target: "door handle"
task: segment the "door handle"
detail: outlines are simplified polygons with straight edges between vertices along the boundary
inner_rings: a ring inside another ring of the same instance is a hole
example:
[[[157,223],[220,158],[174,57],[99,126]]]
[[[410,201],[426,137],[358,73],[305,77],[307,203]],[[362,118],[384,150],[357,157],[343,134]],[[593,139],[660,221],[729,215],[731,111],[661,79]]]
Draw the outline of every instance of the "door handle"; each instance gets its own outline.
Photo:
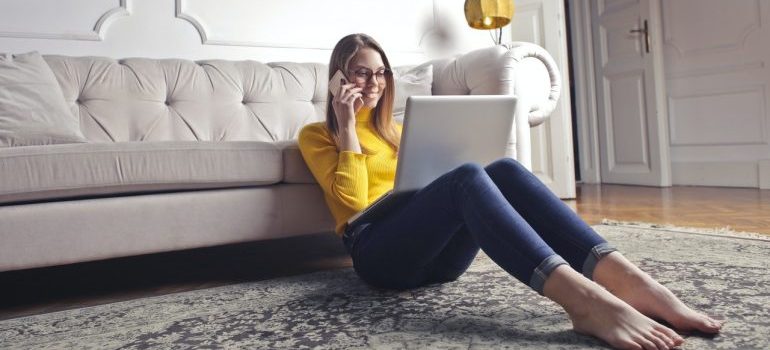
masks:
[[[644,35],[645,43],[645,49],[646,53],[650,53],[650,38],[648,28],[648,21],[644,20],[643,24],[643,28],[631,29],[629,33],[634,34],[640,33]]]

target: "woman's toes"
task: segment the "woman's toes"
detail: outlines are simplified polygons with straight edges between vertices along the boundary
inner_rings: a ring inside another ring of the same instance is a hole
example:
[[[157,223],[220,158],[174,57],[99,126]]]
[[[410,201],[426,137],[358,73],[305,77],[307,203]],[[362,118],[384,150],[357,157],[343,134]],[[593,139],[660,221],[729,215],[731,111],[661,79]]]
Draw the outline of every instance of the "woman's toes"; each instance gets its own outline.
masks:
[[[655,330],[662,333],[668,337],[673,343],[673,347],[679,346],[680,345],[684,343],[684,338],[683,338],[673,330],[669,328],[662,325],[655,326]]]
[[[674,346],[673,341],[667,336],[661,332],[655,330],[651,330],[651,336],[647,338],[651,340],[657,344],[659,348],[666,349],[668,349]]]
[[[718,333],[722,326],[722,323],[720,322],[707,317],[708,316],[703,316],[707,318],[704,322],[705,325],[703,330],[702,328],[701,330],[708,333]]]
[[[677,344],[673,338],[666,334],[665,333],[653,330],[653,334],[664,342],[666,346],[666,349],[671,349],[681,344]]]
[[[641,345],[634,341],[630,339],[622,339],[613,344],[614,343],[610,343],[610,345],[614,348],[626,350],[644,350],[644,349]]]
[[[707,316],[707,315],[697,312],[693,311],[690,317],[687,317],[681,322],[688,325],[682,328],[686,330],[697,330],[706,333],[718,333],[722,327],[722,323]]]
[[[656,344],[651,340],[647,339],[647,337],[642,335],[638,335],[634,340],[639,344],[641,345],[644,350],[658,350],[658,348]]]
[[[724,321],[717,320],[708,316],[707,316],[703,315],[708,318],[709,324],[712,327],[716,329],[721,329],[724,323]]]

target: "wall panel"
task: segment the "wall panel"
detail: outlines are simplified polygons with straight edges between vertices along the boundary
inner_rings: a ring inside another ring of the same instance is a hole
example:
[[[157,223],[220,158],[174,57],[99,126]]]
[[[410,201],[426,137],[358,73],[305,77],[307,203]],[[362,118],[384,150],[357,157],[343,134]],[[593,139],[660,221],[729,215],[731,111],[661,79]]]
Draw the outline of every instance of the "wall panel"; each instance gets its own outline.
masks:
[[[671,151],[675,184],[688,185],[711,185],[759,187],[761,178],[758,174],[759,163],[770,159],[770,113],[767,107],[770,97],[770,70],[767,65],[770,60],[770,2],[759,0],[667,0],[662,2],[662,9],[666,72],[669,104]],[[716,171],[720,167],[731,167],[731,164],[743,164],[728,171]],[[714,171],[707,176],[697,173],[702,171]]]

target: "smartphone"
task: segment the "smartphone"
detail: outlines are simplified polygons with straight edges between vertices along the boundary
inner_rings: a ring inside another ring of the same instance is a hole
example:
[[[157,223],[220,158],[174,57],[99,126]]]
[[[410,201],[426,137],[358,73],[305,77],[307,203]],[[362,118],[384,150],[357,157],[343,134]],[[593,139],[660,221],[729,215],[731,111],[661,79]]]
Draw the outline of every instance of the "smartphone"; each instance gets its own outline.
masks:
[[[341,85],[341,79],[344,79],[347,84],[347,79],[344,74],[341,70],[337,70],[335,74],[333,75],[328,84],[328,88],[331,93],[334,97],[339,90]]]

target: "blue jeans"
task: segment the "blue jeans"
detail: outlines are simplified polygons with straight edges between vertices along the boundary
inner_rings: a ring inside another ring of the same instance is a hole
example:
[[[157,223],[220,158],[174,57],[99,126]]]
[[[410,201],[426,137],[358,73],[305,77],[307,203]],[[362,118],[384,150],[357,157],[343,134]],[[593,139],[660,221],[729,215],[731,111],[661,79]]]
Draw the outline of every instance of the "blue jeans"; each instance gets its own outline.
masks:
[[[375,221],[347,228],[343,236],[344,243],[353,260],[355,271],[366,282],[377,287],[391,289],[407,289],[433,283],[453,281],[466,271],[480,249],[506,271],[541,294],[546,278],[557,266],[567,263],[590,279],[597,261],[614,249],[528,170],[511,158],[503,158],[484,168],[472,163],[465,164],[445,174],[414,194],[404,206]]]

